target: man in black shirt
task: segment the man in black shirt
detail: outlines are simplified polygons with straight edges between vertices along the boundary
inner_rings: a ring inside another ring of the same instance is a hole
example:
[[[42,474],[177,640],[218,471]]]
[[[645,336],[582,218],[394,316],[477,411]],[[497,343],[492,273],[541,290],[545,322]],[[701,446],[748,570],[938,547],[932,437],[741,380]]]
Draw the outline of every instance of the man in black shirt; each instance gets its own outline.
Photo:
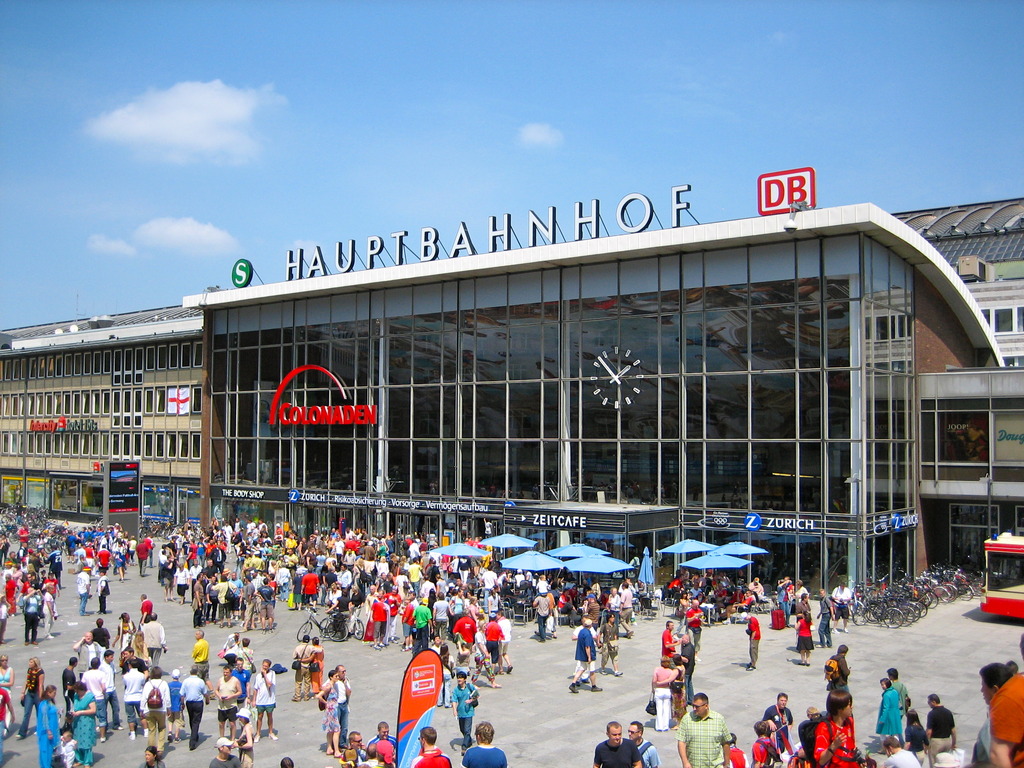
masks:
[[[682,662],[685,668],[686,677],[685,678],[686,698],[688,706],[692,706],[694,694],[693,677],[696,661],[696,649],[689,634],[683,634],[680,638],[680,644],[677,655],[682,657]]]
[[[596,746],[594,760],[594,768],[641,768],[641,758],[637,746],[632,739],[623,739],[622,728],[620,723],[613,721],[608,723],[606,730],[607,739]]]
[[[104,626],[104,622],[102,618],[96,618],[96,625],[92,630],[93,640],[105,649],[110,647],[110,636],[109,632]]]
[[[928,737],[928,745],[929,765],[933,766],[939,753],[956,749],[956,731],[954,715],[948,709],[941,705],[940,697],[935,693],[928,695],[928,702],[930,709],[927,718],[926,732]]]
[[[72,703],[75,696],[75,686],[79,680],[76,671],[78,663],[78,657],[71,657],[68,662],[68,666],[62,671],[62,686],[66,708],[66,712],[72,711]]]

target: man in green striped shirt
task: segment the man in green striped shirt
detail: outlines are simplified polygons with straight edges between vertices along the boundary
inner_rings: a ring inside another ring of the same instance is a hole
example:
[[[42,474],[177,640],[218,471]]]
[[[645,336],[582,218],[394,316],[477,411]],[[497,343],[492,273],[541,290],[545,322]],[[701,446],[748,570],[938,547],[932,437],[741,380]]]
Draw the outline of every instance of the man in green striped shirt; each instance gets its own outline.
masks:
[[[710,710],[708,698],[705,693],[696,693],[693,698],[692,710],[681,718],[676,730],[677,747],[683,768],[723,768],[731,763],[729,754],[731,737],[729,729],[722,714]]]

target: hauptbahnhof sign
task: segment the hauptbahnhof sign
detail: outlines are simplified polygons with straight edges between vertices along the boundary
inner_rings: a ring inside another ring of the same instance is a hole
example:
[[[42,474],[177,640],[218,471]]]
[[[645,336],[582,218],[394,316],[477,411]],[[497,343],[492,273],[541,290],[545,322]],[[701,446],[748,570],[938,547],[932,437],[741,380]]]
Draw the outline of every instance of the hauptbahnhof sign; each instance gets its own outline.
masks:
[[[489,217],[486,229],[486,248],[479,250],[466,223],[461,222],[447,252],[448,258],[512,250],[513,230],[511,214]],[[415,247],[406,243],[410,233],[406,230],[393,231],[389,236],[394,242],[394,264],[405,264],[410,252],[419,263],[437,260],[444,249],[438,229],[428,226],[420,229]],[[615,223],[624,234],[634,234],[647,230],[657,216],[651,198],[637,192],[622,197],[615,208]],[[286,260],[286,281],[331,275],[321,247],[316,245],[307,263],[304,249],[288,250]],[[600,201],[593,198],[587,211],[582,202],[574,202],[572,241],[598,237],[602,221]],[[537,247],[542,237],[553,244],[560,232],[556,207],[550,206],[543,221],[533,210],[528,211],[526,229],[526,247]],[[356,269],[356,241],[352,238],[345,243],[339,241],[335,244],[334,269],[339,273],[347,273]],[[671,187],[669,211],[670,228],[680,227],[682,213],[689,209],[689,202],[682,200],[682,195],[691,190],[690,184]],[[379,266],[378,257],[385,252],[385,237],[370,234],[366,239],[363,268],[372,269]]]

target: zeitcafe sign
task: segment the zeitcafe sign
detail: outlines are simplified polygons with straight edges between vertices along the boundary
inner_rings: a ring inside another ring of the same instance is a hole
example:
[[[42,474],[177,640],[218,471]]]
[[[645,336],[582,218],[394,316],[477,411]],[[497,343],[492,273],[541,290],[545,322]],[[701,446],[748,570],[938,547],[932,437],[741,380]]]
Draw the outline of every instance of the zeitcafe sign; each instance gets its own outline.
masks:
[[[422,227],[409,244],[410,231],[398,230],[387,235],[393,242],[394,264],[435,261],[445,250],[448,258],[512,250],[513,230],[511,214],[489,217],[487,226],[474,235],[464,220],[450,241],[443,241],[438,228]],[[643,194],[632,193],[621,198],[615,208],[615,222],[623,233],[630,234],[642,232],[649,228],[656,216],[653,201]],[[318,244],[308,256],[303,249],[286,251],[286,280],[290,281],[332,274],[321,248]],[[602,222],[600,201],[592,198],[588,208],[581,202],[574,202],[571,233],[573,242],[599,237]],[[557,209],[552,205],[543,218],[530,209],[526,218],[526,244],[532,248],[544,242],[554,243],[561,232]],[[333,270],[341,275],[356,269],[356,241],[351,239],[344,243],[338,240],[334,247]],[[682,195],[691,189],[690,184],[671,187],[669,199],[669,216],[670,228],[682,227],[682,213],[689,208],[689,202],[682,201]],[[364,265],[367,270],[382,266],[377,259],[385,250],[386,237],[371,234],[365,240]],[[450,242],[450,248],[445,249],[443,242]]]
[[[289,426],[296,425],[373,425],[377,423],[377,406],[349,404],[341,405],[315,405],[303,406],[294,404],[283,398],[289,383],[298,375],[309,372],[315,372],[326,376],[337,388],[343,401],[349,399],[346,389],[339,379],[326,369],[317,365],[304,365],[289,372],[283,379],[277,389],[271,403],[268,421],[271,426],[278,424]]]

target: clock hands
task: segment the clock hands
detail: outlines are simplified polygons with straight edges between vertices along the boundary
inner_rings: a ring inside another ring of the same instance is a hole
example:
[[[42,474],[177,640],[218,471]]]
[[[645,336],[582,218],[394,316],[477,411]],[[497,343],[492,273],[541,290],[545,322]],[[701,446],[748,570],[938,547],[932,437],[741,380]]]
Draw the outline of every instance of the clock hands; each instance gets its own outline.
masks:
[[[605,369],[611,378],[612,381],[621,386],[621,381],[620,377],[623,372],[616,374],[612,369],[605,361],[603,356],[599,355],[597,359]]]
[[[596,368],[603,368],[610,382],[615,384],[618,389],[614,396],[604,395],[601,385],[597,385],[593,390],[593,394],[601,399],[602,404],[606,405],[610,403],[618,410],[622,404],[630,405],[634,402],[632,397],[641,393],[640,388],[624,380],[627,376],[638,379],[644,378],[644,374],[630,372],[642,370],[639,359],[634,359],[623,364],[624,359],[628,361],[632,356],[631,350],[626,349],[624,353],[620,353],[620,347],[614,347],[615,365],[610,364],[609,353],[605,351],[597,355],[592,365]],[[595,375],[589,377],[591,381],[597,382],[603,377]],[[628,390],[633,391],[627,394]]]

